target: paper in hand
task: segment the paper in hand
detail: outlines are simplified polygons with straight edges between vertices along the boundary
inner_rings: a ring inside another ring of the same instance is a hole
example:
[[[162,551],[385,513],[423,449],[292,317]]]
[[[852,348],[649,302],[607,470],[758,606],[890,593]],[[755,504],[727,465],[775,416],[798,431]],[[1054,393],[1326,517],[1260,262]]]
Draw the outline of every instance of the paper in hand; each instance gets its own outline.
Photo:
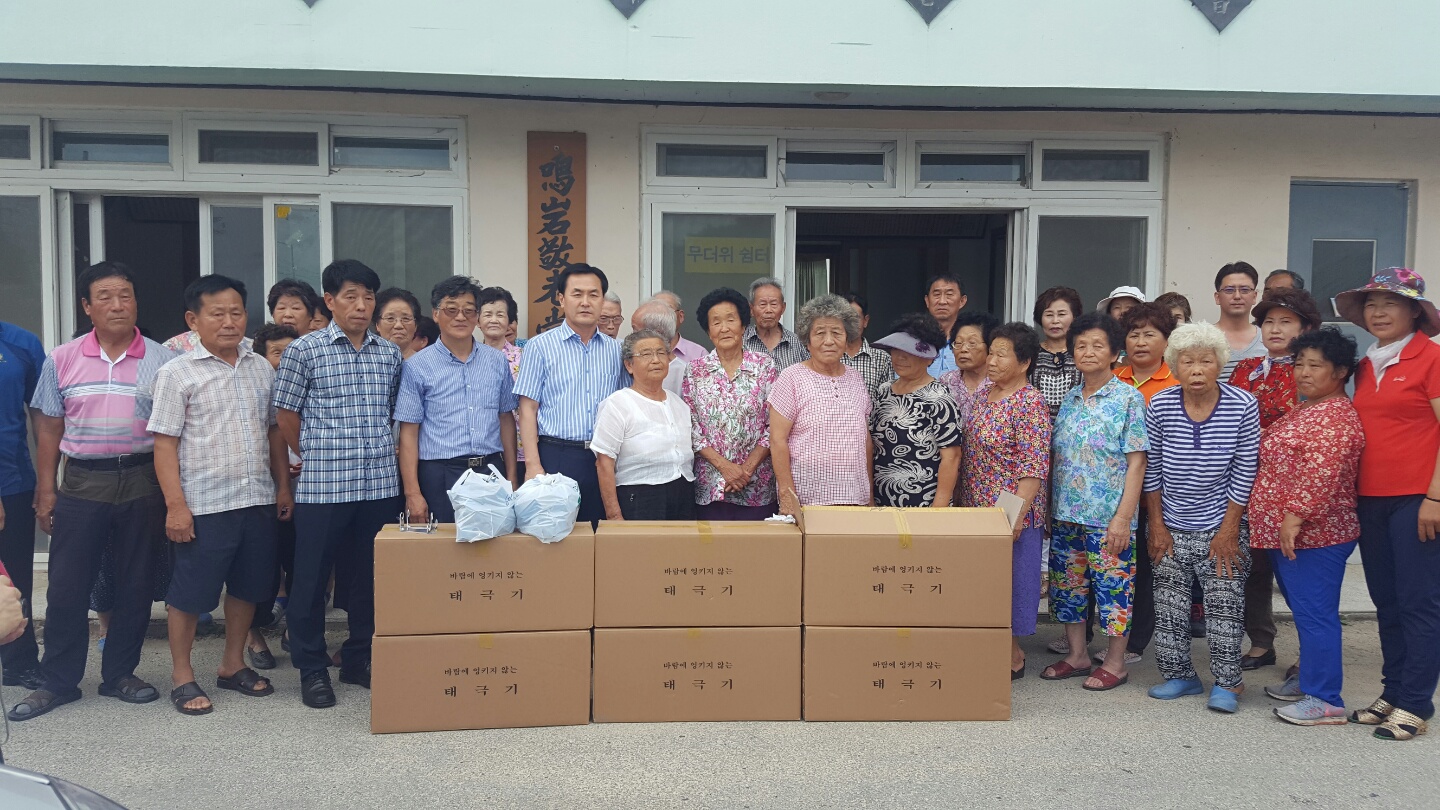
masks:
[[[997,498],[996,506],[1004,511],[1007,520],[1013,531],[1017,523],[1023,517],[1021,512],[1024,502],[1022,498],[1008,491],[1001,491]]]

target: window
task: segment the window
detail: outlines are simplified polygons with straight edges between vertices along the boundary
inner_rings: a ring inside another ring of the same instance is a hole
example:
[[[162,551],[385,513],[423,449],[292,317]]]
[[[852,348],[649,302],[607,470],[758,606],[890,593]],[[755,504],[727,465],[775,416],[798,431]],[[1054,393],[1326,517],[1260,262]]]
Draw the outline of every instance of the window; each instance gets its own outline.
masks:
[[[119,133],[55,131],[52,135],[52,160],[56,162],[148,164],[169,164],[169,137],[164,134],[138,133]]]
[[[263,209],[259,206],[213,205],[210,209],[210,226],[211,272],[236,279],[244,283],[247,289],[247,332],[252,335],[257,328],[266,322],[266,297],[268,290],[265,282]]]
[[[786,149],[784,178],[787,183],[808,182],[827,182],[860,183],[882,185],[892,182],[889,176],[886,153],[882,151],[812,151]]]
[[[339,168],[376,168],[389,169],[450,170],[450,140],[442,138],[407,138],[340,136],[336,135],[332,141],[332,166]]]
[[[769,215],[686,213],[665,213],[662,219],[661,287],[675,291],[686,303],[687,310],[691,314],[702,296],[718,287],[730,287],[745,293],[754,278],[775,275],[774,217]],[[688,338],[704,345],[710,345],[703,326],[690,316],[682,326],[682,333]]]
[[[38,196],[0,196],[0,267],[6,268],[0,274],[0,321],[13,323],[43,338],[45,334],[41,258],[41,202]]]
[[[1026,154],[987,154],[922,152],[920,159],[919,181],[924,182],[986,183],[1020,183],[1025,179]]]
[[[283,132],[279,131],[218,130],[200,129],[199,134],[199,163],[206,164],[276,165],[287,166],[316,166],[319,162],[319,134],[315,131]]]
[[[1407,265],[1411,186],[1407,183],[1373,183],[1296,181],[1291,183],[1289,237],[1287,268],[1304,277],[1327,319],[1339,321],[1328,301],[1339,293],[1362,285],[1376,269]],[[1268,272],[1268,268],[1260,268],[1262,279]]]
[[[663,177],[697,177],[763,179],[767,177],[769,154],[767,146],[687,144],[660,143],[658,147],[657,174]]]
[[[1037,292],[1060,284],[1077,289],[1087,309],[1092,308],[1116,286],[1131,285],[1144,290],[1146,285],[1147,219],[1143,217],[1103,216],[1042,216],[1038,218],[1037,269]]]
[[[334,257],[359,259],[378,273],[383,287],[396,286],[412,291],[423,301],[427,301],[432,286],[455,273],[455,261],[452,208],[447,206],[387,205],[336,203],[333,207]]]
[[[1148,150],[1116,150],[1046,149],[1043,153],[1041,176],[1045,182],[1112,182],[1145,183],[1149,181],[1150,169],[1150,154]]]
[[[319,204],[277,204],[273,206],[274,228],[275,274],[277,279],[289,278],[307,282],[319,293],[323,292],[321,282]]]
[[[5,124],[0,126],[0,160],[19,160],[24,161],[31,159],[31,148],[30,127],[23,125],[13,125]]]

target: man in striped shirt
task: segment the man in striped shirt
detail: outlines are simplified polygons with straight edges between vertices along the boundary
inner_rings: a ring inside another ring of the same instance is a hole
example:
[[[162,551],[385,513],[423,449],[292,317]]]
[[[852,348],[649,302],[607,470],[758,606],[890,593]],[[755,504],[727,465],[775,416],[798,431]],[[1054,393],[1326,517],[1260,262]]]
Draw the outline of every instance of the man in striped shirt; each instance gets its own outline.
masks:
[[[1184,324],[1173,331],[1165,356],[1179,384],[1154,394],[1145,415],[1150,442],[1144,486],[1150,523],[1149,552],[1155,564],[1156,661],[1167,682],[1150,690],[1152,698],[1171,699],[1205,691],[1191,662],[1189,620],[1192,582],[1198,579],[1202,587],[1214,685],[1208,706],[1217,711],[1234,712],[1243,687],[1240,663],[1245,583],[1249,567],[1248,527],[1242,520],[1258,468],[1260,432],[1258,402],[1246,391],[1218,382],[1230,350],[1224,333],[1210,324]]]
[[[621,362],[620,342],[597,330],[604,295],[608,290],[608,280],[601,269],[579,262],[566,268],[557,279],[565,321],[527,342],[515,390],[520,402],[521,444],[527,448],[526,480],[545,473],[560,473],[577,481],[582,496],[578,520],[594,522],[604,518],[594,455],[589,448],[599,403],[630,382]],[[528,455],[528,448],[537,448],[535,455]]]
[[[284,352],[276,377],[275,398],[278,424],[288,446],[303,459],[295,494],[296,545],[293,590],[289,592],[288,619],[293,663],[301,673],[302,702],[313,708],[331,708],[336,700],[327,669],[330,663],[324,639],[325,591],[333,564],[337,589],[345,591],[350,634],[341,650],[340,681],[368,688],[373,632],[373,545],[379,529],[397,516],[402,506],[391,420],[401,372],[400,348],[369,331],[380,281],[376,273],[361,262],[349,259],[332,262],[322,273],[325,304],[334,317],[329,326],[295,340]]]
[[[424,521],[430,513],[441,523],[454,523],[454,510],[446,493],[468,468],[484,473],[493,465],[514,482],[516,467],[516,431],[513,412],[518,406],[508,359],[501,352],[474,339],[478,318],[479,285],[466,276],[453,276],[435,285],[431,295],[432,313],[441,330],[441,340],[415,353],[404,365],[394,418],[400,423],[399,458],[407,510],[412,520]]]
[[[116,600],[102,657],[100,694],[131,703],[148,703],[160,697],[157,689],[134,675],[149,621],[154,557],[152,546],[164,536],[164,502],[154,469],[153,440],[147,429],[156,374],[175,355],[156,342],[143,338],[136,327],[137,309],[132,271],[119,262],[103,262],[87,268],[76,280],[83,308],[95,329],[57,348],[44,363],[33,401],[37,447],[36,517],[42,529],[51,535],[42,686],[8,712],[11,720],[28,720],[80,698],[89,642],[88,600],[107,544],[115,562]],[[57,490],[57,470],[61,456],[66,459],[64,477]]]

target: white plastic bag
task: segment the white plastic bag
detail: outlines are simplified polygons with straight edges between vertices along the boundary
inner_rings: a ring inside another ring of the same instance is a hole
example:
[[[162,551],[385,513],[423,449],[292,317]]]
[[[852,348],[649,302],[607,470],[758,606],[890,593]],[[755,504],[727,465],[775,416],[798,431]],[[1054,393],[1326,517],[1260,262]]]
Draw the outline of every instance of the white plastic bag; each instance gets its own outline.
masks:
[[[491,464],[491,473],[480,473],[468,468],[447,493],[455,513],[457,542],[474,542],[515,532],[516,522],[510,482]]]
[[[517,530],[540,539],[544,543],[559,542],[569,535],[573,529],[579,511],[581,495],[577,481],[558,473],[539,475],[524,483],[513,495],[513,505]]]

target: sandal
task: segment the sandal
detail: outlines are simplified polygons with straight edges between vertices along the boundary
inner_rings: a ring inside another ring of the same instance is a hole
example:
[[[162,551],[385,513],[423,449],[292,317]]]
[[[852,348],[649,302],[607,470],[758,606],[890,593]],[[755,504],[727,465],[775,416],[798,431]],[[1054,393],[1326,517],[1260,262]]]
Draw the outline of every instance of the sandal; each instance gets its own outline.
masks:
[[[1379,739],[1398,741],[1407,741],[1426,733],[1427,725],[1425,720],[1407,711],[1396,708],[1391,711],[1384,722],[1375,729],[1373,736]]]
[[[145,704],[158,700],[160,695],[157,689],[153,686],[132,674],[121,679],[113,686],[101,685],[98,691],[101,696],[114,697],[128,703],[135,704]]]
[[[1395,710],[1394,706],[1381,698],[1365,708],[1352,712],[1349,717],[1349,721],[1356,724],[1376,726],[1383,724],[1388,716]]]
[[[1055,681],[1078,677],[1090,676],[1093,668],[1089,666],[1082,668],[1077,668],[1062,660],[1046,668],[1040,675],[1041,680]]]
[[[238,692],[247,696],[259,697],[271,695],[275,691],[270,681],[251,669],[247,667],[239,670],[230,676],[217,676],[217,687]],[[264,686],[261,690],[254,688],[263,681]]]
[[[1128,683],[1128,674],[1121,676],[1117,676],[1107,670],[1101,668],[1096,670],[1089,676],[1102,683],[1100,687],[1093,687],[1087,684],[1083,684],[1082,688],[1088,691],[1100,692],[1107,691]]]
[[[172,690],[170,697],[173,705],[179,713],[189,716],[198,716],[208,714],[213,711],[213,703],[203,708],[187,708],[186,704],[197,698],[204,698],[208,701],[209,697],[195,681],[190,681]]]
[[[272,652],[268,649],[262,649],[258,650],[247,647],[247,655],[251,667],[257,670],[269,670],[277,668],[277,662]]]
[[[33,692],[18,704],[11,708],[7,715],[10,720],[18,722],[36,718],[62,705],[76,701],[80,699],[81,693],[78,689],[68,694],[56,694],[44,689],[40,689]]]

